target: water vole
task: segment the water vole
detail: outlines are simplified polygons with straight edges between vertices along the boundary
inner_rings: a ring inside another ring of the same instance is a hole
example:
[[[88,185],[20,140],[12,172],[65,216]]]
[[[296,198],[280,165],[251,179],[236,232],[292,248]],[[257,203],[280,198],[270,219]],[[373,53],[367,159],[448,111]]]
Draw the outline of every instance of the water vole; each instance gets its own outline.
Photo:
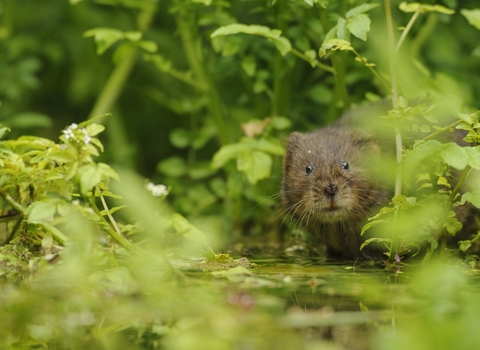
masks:
[[[389,192],[383,184],[377,170],[382,158],[383,147],[379,141],[363,129],[351,125],[343,119],[330,126],[306,134],[292,133],[287,142],[283,176],[282,195],[284,205],[287,213],[293,216],[299,225],[305,225],[318,242],[325,245],[329,256],[351,259],[362,258],[382,259],[382,251],[370,245],[360,251],[360,247],[366,237],[360,236],[361,229],[374,209],[387,203],[390,197]]]

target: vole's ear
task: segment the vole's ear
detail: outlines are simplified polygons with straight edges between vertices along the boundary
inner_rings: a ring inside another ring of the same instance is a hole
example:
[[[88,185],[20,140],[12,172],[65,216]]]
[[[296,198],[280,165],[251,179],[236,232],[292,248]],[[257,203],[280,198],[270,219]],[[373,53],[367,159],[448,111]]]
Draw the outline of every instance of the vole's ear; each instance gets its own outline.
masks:
[[[292,133],[291,133],[286,141],[286,143],[285,145],[288,152],[289,149],[296,148],[300,143],[301,145],[304,135],[298,132],[294,132]]]

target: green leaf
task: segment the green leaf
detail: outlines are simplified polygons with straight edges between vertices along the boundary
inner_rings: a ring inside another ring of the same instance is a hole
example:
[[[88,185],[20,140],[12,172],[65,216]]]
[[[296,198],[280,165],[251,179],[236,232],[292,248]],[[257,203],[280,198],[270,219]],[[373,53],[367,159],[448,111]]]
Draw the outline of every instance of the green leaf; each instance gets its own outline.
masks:
[[[414,169],[426,158],[438,155],[443,149],[443,145],[439,141],[433,140],[429,140],[415,147],[411,152],[407,153],[404,158],[403,162],[407,170]]]
[[[253,77],[255,75],[256,69],[256,61],[254,57],[252,56],[247,56],[245,57],[244,57],[241,63],[242,68],[249,77]]]
[[[80,192],[84,195],[89,191],[90,191],[97,185],[101,182],[102,177],[102,173],[100,169],[94,164],[88,164],[78,168],[76,176],[80,177],[79,178],[80,188]]]
[[[215,262],[216,256],[216,255],[212,248],[210,247],[208,247],[206,251],[201,254],[206,258],[206,262]]]
[[[44,114],[33,112],[24,112],[22,113],[16,114],[8,119],[8,122],[5,122],[12,128],[22,128],[43,127],[52,127],[52,119]]]
[[[142,37],[143,36],[142,32],[138,31],[128,31],[130,32],[125,32],[123,33],[125,38],[131,41],[135,41],[133,42],[139,41]]]
[[[451,142],[444,145],[440,155],[446,164],[458,170],[463,170],[467,164],[468,158],[466,154],[465,149],[457,144],[452,142]]]
[[[367,33],[369,32],[370,28],[370,19],[367,15],[363,14],[358,14],[347,20],[347,27],[351,33],[351,34],[364,41],[368,40],[367,39]]]
[[[214,154],[211,165],[215,169],[219,169],[225,164],[232,159],[236,159],[240,153],[249,149],[248,145],[244,143],[236,143],[234,144],[229,144],[221,147],[219,151]]]
[[[367,239],[360,247],[360,251],[361,250],[366,246],[373,242],[378,242],[376,243],[385,242],[391,243],[393,241],[389,238],[384,238],[386,239],[380,238],[369,238],[371,239]]]
[[[105,128],[104,126],[100,124],[93,123],[86,126],[86,130],[89,136],[95,136],[99,134],[105,130]]]
[[[325,41],[324,41],[320,49],[319,50],[319,57],[321,57],[325,56],[327,50],[331,50],[334,51],[338,50],[343,51],[348,50],[352,51],[353,49],[350,42],[340,39],[330,39]]]
[[[104,52],[118,41],[124,38],[124,34],[122,31],[110,28],[96,28],[89,30],[84,33],[84,37],[94,37],[94,41],[96,42],[97,46],[97,54],[101,56]]]
[[[190,143],[190,133],[185,129],[181,128],[177,128],[173,130],[172,130],[169,135],[170,142],[171,142],[173,146],[180,149],[187,148]]]
[[[158,46],[156,42],[148,40],[142,40],[144,41],[140,41],[136,44],[144,50],[150,53],[153,53],[157,51],[158,50]]]
[[[480,8],[475,8],[477,9],[470,9],[472,10],[467,9],[463,9],[460,11],[462,15],[466,18],[469,24],[480,30]]]
[[[210,6],[212,4],[213,0],[192,0],[192,2],[197,3],[198,3],[202,4],[206,6]]]
[[[464,203],[468,202],[475,206],[475,207],[480,208],[480,190],[473,190],[475,191],[467,192],[462,195],[460,203],[463,205]]]
[[[400,10],[407,13],[411,12],[415,12],[419,11],[419,13],[433,12],[437,12],[450,15],[455,13],[455,11],[441,5],[431,5],[423,4],[416,2],[410,3],[402,2],[399,6]]]
[[[259,180],[264,179],[269,177],[271,173],[272,159],[270,155],[264,152],[256,151],[251,152],[245,152],[241,153],[237,159],[237,166],[238,170],[244,172],[247,176],[248,179],[251,184],[256,184]]]
[[[346,18],[350,18],[355,16],[369,11],[379,6],[379,4],[372,3],[370,4],[366,3],[351,9],[346,14]]]
[[[474,169],[479,170],[480,170],[480,147],[476,146],[478,147],[464,147],[465,152],[468,159],[467,164]]]
[[[273,128],[279,130],[283,130],[287,129],[291,127],[291,121],[288,119],[284,117],[272,117],[271,124]]]
[[[1,127],[0,130],[0,138],[2,138],[6,133],[10,132],[10,128],[6,127]]]
[[[462,225],[455,217],[451,217],[449,218],[448,218],[445,224],[445,229],[446,227],[447,232],[453,236],[459,231],[462,229]]]
[[[185,175],[187,172],[187,167],[185,161],[181,158],[177,156],[174,156],[161,161],[157,166],[158,171],[168,176],[173,177],[179,177]]]
[[[185,238],[189,240],[194,241],[206,245],[206,238],[203,232],[194,226],[189,223],[187,219],[178,213],[174,213],[171,217],[173,227],[177,233],[181,235]]]
[[[47,221],[51,221],[56,213],[56,208],[59,201],[53,201],[47,198],[47,200],[35,202],[28,206],[25,212],[27,216],[27,221],[31,223],[40,223],[45,220]]]
[[[84,165],[78,168],[76,176],[80,185],[80,192],[84,195],[89,191],[90,191],[96,186],[104,179],[114,178],[115,179],[120,180],[117,173],[108,165],[104,163],[100,163],[96,164],[90,164]]]
[[[291,44],[289,40],[281,35],[281,31],[276,29],[270,29],[269,27],[258,25],[231,24],[229,25],[223,26],[214,31],[211,35],[211,38],[214,38],[218,36],[227,35],[240,34],[240,33],[260,36],[264,37],[273,42],[282,55],[284,55],[291,51]]]
[[[370,222],[369,222],[363,226],[360,234],[362,237],[364,233],[371,228],[376,226],[380,224],[386,220],[375,220]]]
[[[459,248],[462,252],[466,252],[472,245],[471,241],[470,240],[467,240],[463,241],[458,241]]]
[[[408,107],[408,100],[403,96],[399,96],[397,100],[398,107],[404,109]]]

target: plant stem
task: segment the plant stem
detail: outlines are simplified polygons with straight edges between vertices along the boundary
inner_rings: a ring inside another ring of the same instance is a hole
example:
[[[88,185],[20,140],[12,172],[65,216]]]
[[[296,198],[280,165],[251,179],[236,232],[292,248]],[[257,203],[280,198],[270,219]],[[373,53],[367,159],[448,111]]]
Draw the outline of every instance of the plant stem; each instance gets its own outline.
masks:
[[[17,202],[0,186],[0,196],[14,209],[22,215],[24,216],[24,213],[25,209],[21,204]]]
[[[137,49],[133,46],[122,58],[120,62],[115,67],[102,90],[88,118],[91,119],[111,111],[116,102],[127,79],[134,65],[137,53]]]
[[[99,217],[101,221],[105,224],[107,233],[118,243],[123,247],[129,251],[135,250],[137,248],[133,244],[124,237],[122,233],[117,232],[113,227],[112,229],[112,224],[106,221],[106,220],[97,206],[95,202],[95,192],[98,191],[102,200],[103,197],[97,187],[92,192],[92,196],[88,198],[88,201],[92,207],[92,208]],[[107,206],[106,211],[109,212]],[[103,199],[102,202],[103,205]]]
[[[132,46],[124,55],[114,68],[100,94],[92,110],[89,115],[88,120],[111,111],[117,100],[131,72],[135,62],[137,54],[137,48]],[[152,2],[152,3],[145,6],[139,13],[137,19],[138,27],[143,33],[147,30],[156,10],[156,4]]]
[[[100,190],[97,188],[102,204],[113,227],[115,231],[116,231],[118,235],[122,236],[122,233],[116,222],[111,214],[107,204]]]
[[[396,46],[396,52],[398,52],[404,40],[408,34],[414,23],[418,17],[419,16],[421,7],[419,7],[410,20],[403,32]]]
[[[218,129],[218,134],[219,140],[222,145],[228,143],[230,138],[225,122],[222,110],[219,94],[213,81],[206,69],[206,64],[202,52],[201,43],[199,39],[195,37],[194,31],[192,29],[191,15],[182,5],[175,14],[178,30],[180,35],[187,60],[196,78],[201,84],[205,84],[207,91],[206,93],[209,100],[209,109]],[[179,5],[178,1],[174,2]]]
[[[388,93],[393,94],[394,94],[394,91],[382,77],[370,66],[368,61],[362,56],[352,47],[352,50],[355,55],[364,63],[365,67],[367,67],[381,83]]]
[[[394,38],[393,23],[390,0],[384,0],[384,3],[387,29],[388,39],[389,64],[391,80],[392,102],[393,108],[398,108],[398,92],[396,68],[396,54],[394,46]],[[402,186],[403,182],[401,165],[403,148],[403,143],[399,125],[396,125],[395,130],[396,156],[397,167],[396,172],[395,191],[395,195],[402,195]],[[392,235],[392,243],[388,260],[388,262],[393,263],[397,252],[398,240],[398,236],[396,227],[394,227]],[[394,214],[394,220],[398,220],[398,209]]]
[[[15,236],[17,232],[21,226],[21,225],[23,221],[23,217],[16,222],[16,223],[10,234],[8,236],[4,243],[1,245],[5,245],[9,243]]]
[[[347,90],[346,86],[345,81],[344,67],[342,67],[342,62],[339,56],[339,52],[332,52],[332,63],[336,73],[335,76],[335,82],[336,88],[343,102],[343,108],[348,109],[350,106],[350,101]]]
[[[429,13],[426,22],[421,28],[419,32],[412,42],[410,52],[412,58],[415,59],[418,55],[421,48],[431,34],[435,28],[438,21],[438,15],[435,13]]]
[[[326,65],[322,63],[317,60],[313,60],[301,52],[293,48],[292,48],[290,52],[296,56],[320,69],[327,71],[333,74],[337,74],[335,69],[333,67]]]
[[[439,129],[433,133],[421,139],[420,141],[426,141],[431,139],[448,130],[458,125],[464,121],[461,120],[459,120],[447,126],[440,129]]]

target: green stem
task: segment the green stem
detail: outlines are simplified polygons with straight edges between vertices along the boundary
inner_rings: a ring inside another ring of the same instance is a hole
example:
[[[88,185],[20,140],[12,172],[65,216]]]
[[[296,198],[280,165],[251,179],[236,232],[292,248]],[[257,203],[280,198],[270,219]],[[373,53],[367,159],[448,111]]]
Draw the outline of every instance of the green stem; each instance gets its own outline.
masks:
[[[112,224],[107,221],[101,213],[95,202],[95,191],[98,191],[101,199],[103,199],[103,197],[97,187],[92,191],[92,196],[88,200],[92,208],[99,217],[103,224],[105,224],[106,230],[107,232],[116,242],[129,251],[135,250],[137,248],[133,244],[124,237],[122,233],[117,232],[112,226]],[[106,209],[107,213],[109,213],[108,206]]]
[[[9,215],[5,215],[0,217],[0,222],[7,222],[15,220],[21,219],[23,218],[23,214],[14,213],[16,214]]]
[[[102,90],[88,118],[91,119],[111,111],[116,102],[131,71],[134,65],[137,53],[137,49],[133,46],[123,57],[119,63],[115,67]]]
[[[398,52],[404,40],[408,34],[414,23],[418,17],[419,16],[421,7],[419,7],[410,20],[403,32],[396,46],[396,52]]]
[[[434,30],[438,21],[438,15],[435,13],[430,13],[427,18],[426,22],[421,28],[419,32],[412,42],[411,45],[410,55],[414,60],[418,55],[420,50],[423,45]]]
[[[344,68],[338,52],[333,52],[331,57],[333,66],[336,72],[335,77],[335,82],[337,90],[343,102],[343,107],[347,110],[350,106],[350,101],[347,90],[345,82],[345,76],[344,72],[345,72]]]
[[[137,54],[137,47],[131,47],[123,56],[121,60],[117,64],[110,75],[97,100],[92,110],[89,115],[88,120],[104,114],[112,110],[134,66]],[[139,14],[137,18],[138,27],[140,31],[145,32],[154,16],[156,8],[156,4],[152,2],[152,3],[145,6]]]
[[[116,222],[111,214],[107,204],[101,192],[98,188],[96,190],[98,191],[102,204],[113,227],[117,234],[118,235],[123,237],[122,233]]]
[[[68,240],[67,236],[64,234],[54,226],[46,221],[43,221],[39,224],[45,232],[49,232],[55,240],[63,246],[65,245],[65,244]]]
[[[433,133],[421,139],[420,141],[426,141],[436,137],[437,136],[442,133],[458,125],[464,121],[460,120],[459,120],[443,128],[439,129]]]
[[[24,215],[25,208],[19,203],[14,200],[3,188],[3,187],[0,186],[0,196],[14,209],[22,215]]]
[[[178,30],[180,35],[187,60],[197,80],[206,86],[207,94],[209,101],[208,107],[218,129],[218,136],[221,144],[225,144],[229,142],[229,134],[225,122],[222,110],[219,94],[213,81],[206,68],[206,64],[202,52],[201,41],[196,37],[191,27],[192,26],[191,15],[183,6],[175,14]],[[178,1],[174,2],[179,5]]]
[[[385,14],[386,20],[388,39],[389,64],[391,81],[392,103],[393,108],[398,108],[398,92],[396,66],[396,54],[394,46],[394,31],[390,0],[384,0]],[[395,195],[402,195],[402,190],[403,179],[401,165],[403,155],[403,143],[399,125],[396,125],[395,130],[396,156],[397,167],[396,171],[395,190]],[[388,260],[391,264],[394,262],[397,251],[398,243],[398,236],[396,227],[395,226],[392,235],[392,243]],[[398,220],[398,210],[396,210],[394,214],[394,220]]]
[[[315,67],[329,72],[333,74],[336,74],[336,70],[332,67],[329,66],[322,63],[317,60],[313,60],[301,52],[293,48],[292,48],[290,52],[296,56],[307,62]]]
[[[364,64],[381,83],[388,93],[393,94],[394,94],[394,91],[388,84],[373,68],[366,59],[362,56],[352,47],[352,50],[356,57],[360,59]]]
[[[20,228],[22,223],[23,223],[23,217],[16,222],[16,223],[12,231],[8,236],[4,243],[1,245],[5,245],[9,243],[15,236],[17,232]]]

